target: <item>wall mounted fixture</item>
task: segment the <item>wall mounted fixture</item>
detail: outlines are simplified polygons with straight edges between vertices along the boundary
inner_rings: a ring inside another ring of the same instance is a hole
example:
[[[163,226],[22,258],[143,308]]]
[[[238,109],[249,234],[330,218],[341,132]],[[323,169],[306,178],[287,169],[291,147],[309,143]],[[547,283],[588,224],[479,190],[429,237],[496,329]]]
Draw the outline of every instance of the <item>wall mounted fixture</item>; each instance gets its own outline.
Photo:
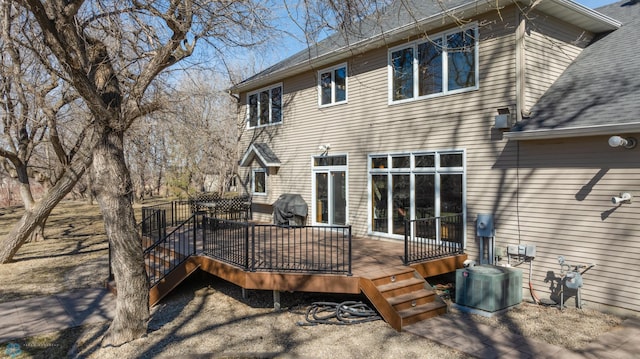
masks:
[[[512,125],[510,112],[508,108],[499,108],[498,110],[497,108],[498,114],[495,118],[494,127],[497,129],[505,130],[511,128]]]
[[[629,149],[636,147],[637,143],[636,139],[632,137],[625,138],[615,135],[617,136],[611,136],[608,141],[609,146],[614,147],[623,147]]]
[[[324,153],[327,153],[328,151],[331,147],[331,145],[329,144],[323,144],[319,146],[318,149]]]
[[[630,193],[626,192],[621,192],[618,197],[613,196],[611,200],[613,204],[630,203],[631,203],[632,196]]]

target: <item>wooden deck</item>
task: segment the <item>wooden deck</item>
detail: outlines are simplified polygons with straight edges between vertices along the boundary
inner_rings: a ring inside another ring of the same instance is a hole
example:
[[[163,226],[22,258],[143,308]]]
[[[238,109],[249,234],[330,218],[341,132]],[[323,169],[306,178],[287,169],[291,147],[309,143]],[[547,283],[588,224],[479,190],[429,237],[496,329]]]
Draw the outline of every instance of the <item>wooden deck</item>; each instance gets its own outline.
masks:
[[[201,235],[196,231],[173,237],[175,239],[151,246],[146,262],[148,272],[162,279],[150,288],[150,305],[154,305],[198,269],[225,280],[245,289],[274,291],[274,301],[280,291],[355,294],[365,294],[386,322],[400,332],[404,326],[445,313],[448,307],[435,293],[425,278],[450,272],[462,267],[467,254],[447,255],[430,260],[405,266],[403,262],[404,242],[357,237],[351,237],[351,273],[344,269],[344,263],[330,265],[333,274],[314,272],[318,267],[318,253],[339,253],[337,258],[344,259],[344,247],[336,247],[334,239],[312,237],[309,241],[286,240],[260,243],[261,248],[253,258],[256,263],[272,259],[271,252],[274,248],[266,248],[275,244],[279,266],[261,268],[232,264],[213,257],[207,253],[223,253],[233,258],[247,254],[245,242],[234,239],[218,241],[216,245],[207,247],[210,252],[206,252]],[[161,269],[173,261],[179,264],[171,269]],[[305,249],[300,249],[301,243],[307,243]],[[269,271],[264,268],[282,268]],[[308,267],[311,271],[305,272]]]
[[[145,266],[150,280],[150,305],[154,305],[194,272],[200,270],[230,282],[244,289],[274,291],[274,303],[280,291],[328,293],[364,294],[386,322],[399,331],[405,326],[445,313],[448,307],[424,279],[450,272],[463,267],[467,254],[457,254],[461,249],[458,241],[434,241],[432,235],[422,236],[409,242],[411,259],[428,257],[432,259],[404,266],[405,241],[379,239],[370,237],[352,237],[350,226],[313,226],[285,227],[266,224],[241,222],[204,217],[200,220],[193,217],[174,228],[162,228],[162,240],[152,230],[149,237],[143,237]]]

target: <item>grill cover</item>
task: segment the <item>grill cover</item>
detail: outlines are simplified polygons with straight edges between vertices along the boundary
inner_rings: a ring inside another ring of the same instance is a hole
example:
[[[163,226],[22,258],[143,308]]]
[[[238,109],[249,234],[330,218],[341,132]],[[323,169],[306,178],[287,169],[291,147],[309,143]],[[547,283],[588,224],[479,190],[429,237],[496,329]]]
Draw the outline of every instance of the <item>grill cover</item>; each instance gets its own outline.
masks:
[[[300,194],[282,194],[277,201],[273,203],[273,216],[274,224],[278,225],[293,226],[301,226],[305,224],[308,211],[308,206]]]

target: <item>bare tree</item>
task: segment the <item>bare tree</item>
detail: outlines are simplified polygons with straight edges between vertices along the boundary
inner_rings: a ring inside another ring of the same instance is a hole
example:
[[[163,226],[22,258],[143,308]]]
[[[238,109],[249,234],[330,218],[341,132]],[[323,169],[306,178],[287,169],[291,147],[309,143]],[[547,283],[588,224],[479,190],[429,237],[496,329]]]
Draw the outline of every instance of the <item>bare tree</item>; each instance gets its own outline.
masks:
[[[184,177],[189,178],[188,188],[197,191],[207,191],[222,194],[234,172],[237,152],[237,136],[235,124],[236,115],[233,100],[226,92],[226,88],[231,84],[221,76],[214,73],[207,74],[200,71],[196,73],[190,72],[183,77],[174,97],[177,99],[172,112],[168,113],[167,123],[171,125],[167,128],[170,134],[172,153],[182,153],[186,155],[179,158],[169,158],[170,166]]]
[[[71,84],[93,116],[93,131],[96,137],[93,148],[92,185],[103,214],[112,253],[114,275],[118,291],[115,317],[103,339],[103,345],[119,345],[146,334],[148,315],[148,287],[143,260],[141,243],[136,229],[132,203],[133,192],[130,174],[125,162],[124,147],[124,134],[136,119],[152,112],[161,106],[149,94],[158,75],[191,55],[199,39],[207,39],[219,49],[229,45],[247,45],[260,40],[269,10],[256,1],[238,1],[204,2],[171,0],[163,2],[147,1],[119,1],[17,0],[26,17],[31,16],[38,25],[45,44]]]
[[[30,38],[38,34],[24,15],[18,12],[8,0],[0,3],[1,28],[0,33],[0,45],[2,52],[0,59],[0,116],[2,120],[0,136],[0,164],[9,176],[15,179],[25,211],[21,221],[17,222],[0,244],[0,262],[7,262],[28,238],[44,238],[44,224],[51,210],[68,192],[73,186],[88,163],[69,173],[71,161],[82,160],[82,147],[86,134],[86,125],[77,124],[86,120],[86,113],[71,106],[77,97],[64,80],[60,78],[58,69],[42,61],[48,53],[40,40]],[[35,199],[33,182],[46,190],[39,201]],[[84,160],[91,159],[85,153]],[[79,128],[84,130],[74,131]]]

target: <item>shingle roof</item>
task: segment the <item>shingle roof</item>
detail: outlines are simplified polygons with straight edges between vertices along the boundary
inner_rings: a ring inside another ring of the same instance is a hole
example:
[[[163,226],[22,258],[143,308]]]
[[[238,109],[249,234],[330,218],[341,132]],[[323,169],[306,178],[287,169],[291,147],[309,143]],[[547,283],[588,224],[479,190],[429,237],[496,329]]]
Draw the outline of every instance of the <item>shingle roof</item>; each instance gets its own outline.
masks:
[[[245,153],[239,164],[241,166],[248,166],[254,158],[258,158],[261,163],[263,167],[279,167],[281,164],[280,160],[266,143],[253,143]]]
[[[622,22],[622,26],[618,29],[602,36],[586,48],[582,52],[533,107],[531,117],[522,121],[515,126],[510,136],[515,138],[526,133],[544,133],[557,136],[563,132],[568,133],[572,130],[579,135],[581,129],[601,129],[604,135],[608,127],[617,132],[626,126],[635,126],[640,124],[640,53],[638,49],[638,39],[640,39],[640,2],[636,0],[624,0],[595,10]]]

